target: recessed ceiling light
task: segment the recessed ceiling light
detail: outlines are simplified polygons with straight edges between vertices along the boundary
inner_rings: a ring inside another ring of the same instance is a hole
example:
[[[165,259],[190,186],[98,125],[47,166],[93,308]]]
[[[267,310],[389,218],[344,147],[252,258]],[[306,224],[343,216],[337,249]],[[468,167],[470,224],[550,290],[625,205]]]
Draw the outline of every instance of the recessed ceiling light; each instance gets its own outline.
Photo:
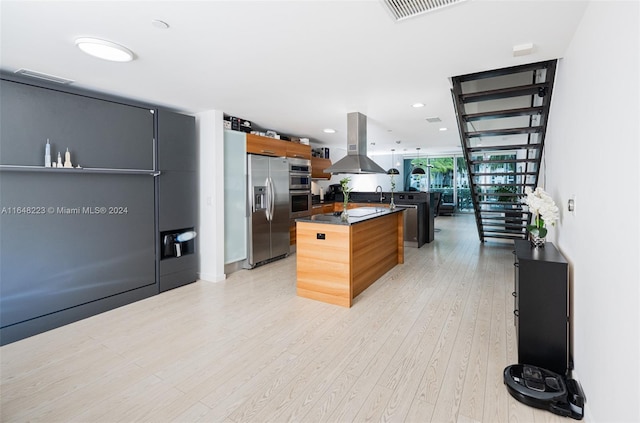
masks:
[[[425,104],[421,103],[415,103],[411,106],[414,108],[421,108],[425,106]]]
[[[325,128],[323,131],[324,133],[328,133],[331,134],[337,132],[333,129],[329,128]]]
[[[439,131],[446,131],[449,129],[445,127],[441,127],[440,129],[439,127]]]
[[[433,117],[428,117],[427,116],[426,121],[430,123],[434,123],[441,122],[441,119],[439,117],[435,116]]]
[[[82,51],[92,56],[106,60],[120,62],[127,62],[133,60],[134,56],[133,52],[125,47],[112,42],[100,39],[83,37],[76,39],[75,43]]]

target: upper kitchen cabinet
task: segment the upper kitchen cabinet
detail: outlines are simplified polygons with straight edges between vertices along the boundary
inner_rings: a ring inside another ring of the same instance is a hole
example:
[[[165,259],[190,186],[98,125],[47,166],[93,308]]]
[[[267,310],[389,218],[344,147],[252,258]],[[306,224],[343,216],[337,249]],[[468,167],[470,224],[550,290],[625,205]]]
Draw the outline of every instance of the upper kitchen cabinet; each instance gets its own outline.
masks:
[[[331,166],[331,160],[317,157],[311,157],[312,177],[314,179],[330,179],[332,175],[329,173],[324,173],[324,170]]]
[[[308,145],[292,142],[287,142],[286,147],[286,157],[305,159],[309,160],[311,157],[311,147]]]
[[[278,157],[286,157],[306,159],[311,159],[311,146],[302,144],[253,134],[246,134],[246,149],[247,153]]]
[[[287,142],[278,140],[273,138],[266,137],[253,134],[246,134],[246,147],[247,153],[271,156],[276,157],[285,157],[287,150]]]

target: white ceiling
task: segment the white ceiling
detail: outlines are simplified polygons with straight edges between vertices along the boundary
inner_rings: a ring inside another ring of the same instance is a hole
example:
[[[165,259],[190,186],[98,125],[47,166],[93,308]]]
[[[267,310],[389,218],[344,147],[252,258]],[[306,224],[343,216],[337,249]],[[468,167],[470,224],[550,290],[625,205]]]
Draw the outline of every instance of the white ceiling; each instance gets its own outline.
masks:
[[[0,69],[11,72],[24,68],[75,80],[73,85],[140,100],[191,113],[216,109],[283,133],[305,137],[325,146],[342,148],[346,146],[346,113],[356,110],[368,116],[369,153],[422,149],[422,153],[459,150],[459,139],[450,92],[450,77],[458,75],[562,57],[579,23],[587,1],[518,1],[472,0],[396,23],[380,0],[215,1],[0,1],[1,37]],[[99,37],[124,45],[135,52],[137,59],[128,63],[113,63],[87,56],[74,46],[74,39],[85,36]],[[514,58],[512,48],[527,42],[535,45],[533,54]],[[155,18],[169,23],[170,29],[159,29],[151,24]],[[427,123],[426,117],[440,116],[442,123]],[[321,132],[327,126],[338,130],[332,135]],[[416,110],[411,104],[422,101],[426,106]]]

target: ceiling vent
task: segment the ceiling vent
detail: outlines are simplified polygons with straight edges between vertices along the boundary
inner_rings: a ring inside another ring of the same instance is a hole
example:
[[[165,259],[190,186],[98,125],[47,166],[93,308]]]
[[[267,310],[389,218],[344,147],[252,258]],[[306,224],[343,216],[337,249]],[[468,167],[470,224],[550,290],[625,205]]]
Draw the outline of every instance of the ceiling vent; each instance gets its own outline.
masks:
[[[39,79],[60,84],[70,84],[74,82],[73,80],[44,73],[27,69],[22,68],[14,72],[17,74]]]
[[[396,21],[399,21],[426,13],[459,3],[466,1],[467,0],[382,0],[382,1],[391,13]]]

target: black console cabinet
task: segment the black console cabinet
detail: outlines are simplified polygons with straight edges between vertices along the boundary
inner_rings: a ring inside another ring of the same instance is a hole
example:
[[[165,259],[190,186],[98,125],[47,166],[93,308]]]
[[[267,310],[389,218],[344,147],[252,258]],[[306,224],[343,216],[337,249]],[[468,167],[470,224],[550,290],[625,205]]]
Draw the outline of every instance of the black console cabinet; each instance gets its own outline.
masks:
[[[525,240],[515,240],[515,290],[513,294],[515,299],[514,317],[517,337],[519,363],[535,365],[565,376],[569,368],[569,308],[568,263],[552,243],[546,243],[545,248],[532,248],[530,242]]]

